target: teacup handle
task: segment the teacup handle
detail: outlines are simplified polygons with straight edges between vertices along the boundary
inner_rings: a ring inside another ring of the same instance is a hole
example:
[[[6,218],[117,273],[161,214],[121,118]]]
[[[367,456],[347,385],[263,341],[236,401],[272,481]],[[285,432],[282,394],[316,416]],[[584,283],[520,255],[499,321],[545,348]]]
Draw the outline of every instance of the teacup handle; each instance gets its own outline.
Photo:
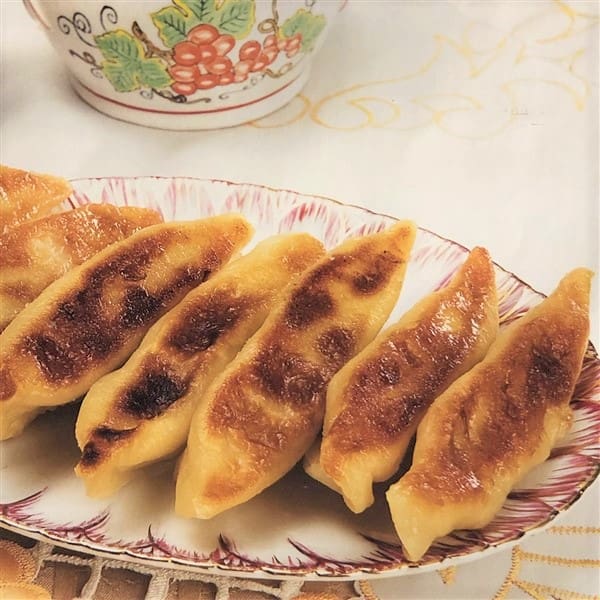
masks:
[[[42,15],[42,11],[40,10],[39,5],[35,0],[22,0],[25,7],[30,16],[41,25],[46,29],[50,29],[50,25],[45,21]]]

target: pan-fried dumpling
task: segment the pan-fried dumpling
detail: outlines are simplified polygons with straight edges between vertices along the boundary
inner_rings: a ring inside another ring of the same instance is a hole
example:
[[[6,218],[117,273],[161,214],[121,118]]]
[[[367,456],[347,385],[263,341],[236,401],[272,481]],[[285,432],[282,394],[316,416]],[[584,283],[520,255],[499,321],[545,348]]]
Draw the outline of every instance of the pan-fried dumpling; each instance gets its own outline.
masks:
[[[145,333],[154,322],[182,299],[184,295],[225,264],[251,237],[251,227],[240,215],[226,215],[192,222],[158,224],[143,229],[122,241],[111,245],[49,286],[12,321],[0,336],[0,437],[4,439],[17,435],[36,414],[47,408],[67,403],[83,395],[98,378],[122,364],[137,346]]]
[[[557,440],[567,432],[572,416],[569,404],[581,368],[589,331],[589,303],[591,272],[585,269],[576,269],[563,278],[554,293],[500,333],[485,359],[451,385],[432,405],[418,428],[412,468],[386,492],[393,520],[407,556],[414,561],[419,560],[435,539],[457,529],[478,529],[489,523],[501,507],[510,491],[529,470],[546,459]]]
[[[124,239],[141,228],[161,222],[162,218],[158,212],[146,208],[126,207],[119,208],[108,204],[90,204],[70,211],[54,214],[20,224],[0,236],[0,255],[2,259],[0,266],[0,333],[25,305],[35,299],[46,287],[73,267],[79,265],[110,244]]]
[[[331,377],[346,361],[374,338],[394,306],[402,285],[408,256],[414,240],[415,228],[412,223],[402,222],[383,232],[345,242],[302,274],[298,282],[290,286],[263,325],[208,391],[193,417],[186,449],[180,462],[176,488],[176,510],[179,515],[209,518],[254,496],[289,471],[312,444],[322,424],[326,386]]]
[[[337,373],[328,387],[322,444],[319,457],[318,449],[305,463],[306,472],[327,483],[329,477],[343,495],[346,503],[353,512],[361,512],[373,503],[372,485],[374,481],[385,481],[397,471],[412,437],[431,402],[456,379],[484,357],[498,330],[498,314],[494,269],[487,251],[476,247],[446,287],[427,296],[419,302],[394,325],[381,334]]]
[[[73,192],[69,182],[61,178],[49,175],[35,173],[0,165],[0,234],[4,233],[14,226],[37,217],[46,215],[68,197]]]
[[[183,301],[161,318],[147,333],[140,346],[123,367],[103,377],[94,384],[82,402],[76,427],[76,436],[83,454],[75,472],[84,479],[88,494],[98,497],[109,495],[131,478],[136,468],[174,454],[185,445],[193,412],[209,384],[231,361],[246,341],[263,323],[280,291],[287,283],[325,254],[322,244],[310,235],[299,233],[278,236],[265,240],[247,255],[232,262],[208,281],[190,292]]]

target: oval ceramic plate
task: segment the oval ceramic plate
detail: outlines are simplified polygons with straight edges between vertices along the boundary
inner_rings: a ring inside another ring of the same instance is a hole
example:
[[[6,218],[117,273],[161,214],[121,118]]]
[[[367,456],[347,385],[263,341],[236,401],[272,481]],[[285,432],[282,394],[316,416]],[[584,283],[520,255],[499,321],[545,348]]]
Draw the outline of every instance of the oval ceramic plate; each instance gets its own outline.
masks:
[[[18,438],[1,443],[1,524],[25,534],[76,549],[149,564],[200,569],[251,577],[349,578],[398,575],[437,568],[485,556],[545,526],[574,503],[599,473],[600,465],[600,398],[599,393],[600,361],[590,344],[572,403],[574,418],[571,431],[554,450],[549,459],[520,482],[494,520],[482,531],[458,531],[436,542],[418,564],[407,563],[384,501],[385,484],[377,485],[375,505],[359,516],[347,510],[340,496],[309,478],[298,468],[257,497],[208,521],[183,520],[173,514],[172,463],[157,464],[147,469],[108,502],[87,499],[82,482],[72,473],[79,456],[73,433],[78,407],[72,405],[41,416]],[[182,178],[78,179],[70,203],[73,207],[90,201],[156,207],[168,221],[191,219],[232,211],[242,212],[256,228],[254,242],[281,231],[309,231],[331,248],[348,237],[378,231],[392,224],[395,219],[322,198],[256,186]],[[419,230],[401,297],[389,320],[394,320],[420,297],[443,285],[466,257],[467,249],[426,230]],[[543,297],[517,278],[497,266],[501,318],[503,325],[520,316]]]

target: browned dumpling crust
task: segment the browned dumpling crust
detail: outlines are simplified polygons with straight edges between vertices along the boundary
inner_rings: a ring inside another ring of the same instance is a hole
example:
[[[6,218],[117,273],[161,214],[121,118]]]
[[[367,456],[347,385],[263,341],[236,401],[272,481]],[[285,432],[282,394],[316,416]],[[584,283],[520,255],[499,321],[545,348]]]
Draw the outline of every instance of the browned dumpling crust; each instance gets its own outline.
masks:
[[[72,190],[70,183],[64,179],[50,175],[34,173],[6,166],[0,164],[0,234],[21,223],[48,214],[71,194]]]
[[[122,240],[141,228],[162,222],[162,217],[158,212],[150,209],[131,207],[118,207],[106,204],[91,204],[69,211],[51,215],[23,223],[12,228],[0,237],[0,333],[16,315],[51,283],[63,275],[73,267],[81,264],[112,243]]]
[[[193,417],[186,449],[180,462],[176,490],[176,510],[180,515],[207,518],[250,499],[285,474],[306,452],[321,428],[326,385],[334,373],[350,358],[375,337],[395,304],[403,281],[407,261],[415,236],[415,226],[408,222],[401,222],[383,232],[345,242],[309,269],[290,288],[261,327],[225,371],[213,384]]]
[[[460,378],[435,400],[418,429],[412,467],[386,494],[396,529],[408,557],[416,561],[424,554],[435,539],[457,529],[478,529],[489,523],[501,507],[511,489],[529,470],[546,459],[557,440],[567,432],[571,421],[570,401],[580,372],[589,334],[589,298],[592,273],[585,269],[576,269],[564,277],[553,294],[501,333],[484,360]]]
[[[159,224],[142,229],[124,240],[113,244],[53,283],[15,318],[0,336],[0,437],[4,439],[18,434],[35,415],[46,408],[71,402],[86,392],[98,378],[122,364],[138,345],[144,334],[154,322],[182,299],[184,295],[222,267],[250,239],[252,228],[240,215],[225,215],[197,221]]]
[[[190,292],[183,301],[161,318],[147,333],[140,346],[123,367],[103,377],[94,384],[82,402],[76,427],[76,436],[83,455],[75,471],[84,480],[88,494],[97,497],[107,497],[129,480],[139,467],[176,454],[185,445],[193,412],[204,396],[207,387],[235,356],[249,337],[261,326],[282,289],[305,269],[325,254],[322,243],[308,234],[298,233],[275,236],[260,243],[248,254],[230,263],[209,280]]]
[[[343,494],[346,503],[353,512],[361,512],[373,503],[372,485],[374,481],[385,481],[397,471],[412,437],[431,402],[456,379],[484,357],[498,330],[498,312],[494,268],[486,249],[475,248],[448,285],[422,299],[395,324],[381,334],[334,376],[328,388],[323,435],[320,453],[320,467],[336,486]],[[319,460],[318,452],[312,463],[308,460],[304,466],[310,474],[321,480],[320,471],[314,463]]]

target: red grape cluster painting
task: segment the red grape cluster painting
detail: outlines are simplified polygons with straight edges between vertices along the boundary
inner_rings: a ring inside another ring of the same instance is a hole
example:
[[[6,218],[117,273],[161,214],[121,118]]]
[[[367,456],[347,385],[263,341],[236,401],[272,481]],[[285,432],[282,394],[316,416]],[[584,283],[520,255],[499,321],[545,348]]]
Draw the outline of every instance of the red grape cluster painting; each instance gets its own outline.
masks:
[[[171,4],[149,14],[152,31],[141,20],[135,21],[127,28],[120,26],[116,9],[105,4],[98,19],[103,31],[95,34],[89,18],[79,11],[70,17],[62,15],[58,19],[58,26],[65,35],[75,34],[86,46],[100,52],[69,50],[72,56],[88,64],[93,75],[107,80],[117,92],[139,91],[143,96],[151,98],[157,95],[170,101],[181,103],[207,102],[206,91],[218,88],[219,98],[224,99],[235,92],[256,85],[266,77],[277,79],[289,72],[307,54],[311,52],[326,24],[326,16],[315,12],[317,1],[311,0],[284,19],[280,18],[277,0],[268,3],[270,10],[268,15],[257,21],[257,0],[172,0]]]
[[[190,30],[185,40],[178,43],[173,47],[174,64],[167,69],[174,82],[171,86],[173,92],[187,96],[193,95],[197,91],[246,81],[251,73],[264,72],[277,58],[282,51],[289,59],[299,52],[303,35],[299,32],[290,37],[278,39],[276,35],[272,33],[266,36],[263,41],[251,40],[245,41],[237,51],[232,52],[237,42],[231,34],[222,34],[215,26],[208,24],[200,24]]]

